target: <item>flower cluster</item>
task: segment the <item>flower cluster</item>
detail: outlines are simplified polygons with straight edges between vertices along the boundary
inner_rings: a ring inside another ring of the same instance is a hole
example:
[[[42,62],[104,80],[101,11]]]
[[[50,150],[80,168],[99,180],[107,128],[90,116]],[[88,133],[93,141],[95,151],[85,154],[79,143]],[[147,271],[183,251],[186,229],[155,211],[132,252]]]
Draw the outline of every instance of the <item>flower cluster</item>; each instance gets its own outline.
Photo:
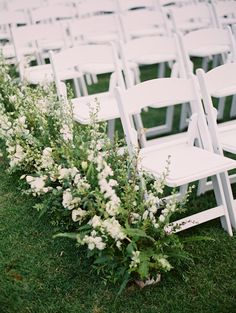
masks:
[[[134,277],[148,278],[153,277],[158,273],[172,269],[169,251],[183,248],[178,237],[164,230],[172,215],[182,209],[184,203],[178,203],[174,195],[169,202],[163,201],[165,178],[168,173],[168,167],[162,178],[157,180],[148,173],[140,172],[137,157],[131,158],[125,148],[119,148],[123,143],[116,139],[112,143],[107,136],[105,124],[96,122],[96,114],[100,107],[91,107],[91,123],[87,126],[78,125],[73,120],[72,111],[69,103],[61,103],[57,100],[52,86],[32,88],[28,86],[15,84],[10,78],[7,66],[3,64],[0,74],[0,138],[5,142],[5,150],[9,163],[9,171],[18,171],[27,184],[27,192],[38,198],[39,203],[35,206],[44,212],[48,210],[54,219],[54,212],[70,223],[70,229],[74,234],[63,233],[63,236],[74,237],[79,245],[87,246],[88,256],[94,258],[96,267],[100,267],[118,280],[130,279]]]

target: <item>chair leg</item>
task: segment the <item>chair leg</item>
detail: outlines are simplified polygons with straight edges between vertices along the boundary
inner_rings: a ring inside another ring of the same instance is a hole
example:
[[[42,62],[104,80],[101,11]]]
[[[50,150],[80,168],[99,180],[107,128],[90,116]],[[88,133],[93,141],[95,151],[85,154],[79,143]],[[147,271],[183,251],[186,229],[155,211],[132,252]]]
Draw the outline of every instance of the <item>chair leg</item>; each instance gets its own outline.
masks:
[[[228,210],[231,223],[232,226],[235,230],[236,228],[236,200],[234,200],[232,192],[231,184],[230,183],[229,176],[227,172],[223,173],[220,174],[220,175],[223,187],[225,198],[227,205]]]
[[[218,66],[220,64],[219,55],[215,55],[213,56],[213,60],[212,67],[214,68]]]
[[[86,74],[85,77],[86,77],[86,81],[88,85],[92,85],[92,81],[91,76],[90,74]]]
[[[158,78],[162,78],[165,77],[165,72],[166,68],[165,67],[165,63],[161,63],[158,65],[157,76]]]
[[[225,194],[226,189],[225,191],[224,185],[222,181],[223,176],[222,176],[218,174],[214,176],[212,176],[212,178],[213,188],[216,200],[218,206],[223,206],[223,213],[225,213],[221,216],[219,216],[221,220],[221,224],[223,228],[227,231],[230,236],[234,236],[233,235],[231,224],[231,221],[229,215],[229,210],[228,212],[229,206],[229,201],[226,201]],[[231,191],[231,187],[229,185],[230,189]]]
[[[98,79],[96,74],[91,74],[92,81],[95,85],[96,84],[98,83]]]
[[[207,72],[208,68],[208,57],[204,57],[202,61],[202,67],[205,72]]]
[[[190,111],[189,104],[187,103],[183,103],[181,106],[181,108],[180,123],[179,128],[180,130],[184,130],[187,126],[187,120],[190,115]]]
[[[87,96],[88,94],[88,92],[84,77],[85,76],[81,76],[79,79],[79,83],[81,87],[82,94],[83,96]]]
[[[236,117],[236,95],[233,95],[232,104],[231,103],[230,117],[233,118],[231,117]]]
[[[73,81],[75,89],[75,93],[76,97],[80,97],[81,96],[81,92],[78,80],[77,78],[74,78]]]
[[[198,196],[203,195],[206,191],[207,178],[204,178],[200,180],[198,184],[197,194]]]
[[[222,119],[224,114],[225,102],[225,97],[223,97],[219,99],[218,106],[218,110],[217,119]]]

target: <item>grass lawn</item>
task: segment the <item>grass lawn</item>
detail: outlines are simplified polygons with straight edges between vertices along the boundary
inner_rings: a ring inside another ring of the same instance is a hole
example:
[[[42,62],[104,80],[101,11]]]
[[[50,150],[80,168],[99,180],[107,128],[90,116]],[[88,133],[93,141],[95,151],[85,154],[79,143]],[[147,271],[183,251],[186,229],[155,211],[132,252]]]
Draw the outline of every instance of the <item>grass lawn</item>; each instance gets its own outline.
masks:
[[[185,265],[162,276],[161,283],[140,290],[132,284],[116,299],[119,286],[105,283],[93,270],[91,266],[84,257],[84,251],[76,248],[74,242],[66,238],[52,239],[57,230],[50,223],[49,215],[40,217],[32,207],[36,200],[21,194],[17,179],[6,174],[3,161],[0,162],[0,313],[127,313],[236,313],[236,235],[232,239],[222,230],[219,220],[213,221],[184,232],[179,235],[187,240],[192,238],[196,235],[207,236],[213,240],[203,241],[189,241],[186,245],[186,250],[193,254],[194,264]],[[210,206],[214,200],[211,191],[198,199],[193,193],[189,206],[189,210],[194,212],[206,206]],[[143,69],[143,79],[154,74],[154,70],[148,67]],[[156,117],[157,113],[151,110],[145,114],[145,118],[152,116],[151,124]],[[107,81],[104,77],[99,86],[102,90]],[[175,129],[177,128],[179,110],[176,110]],[[236,198],[236,188],[234,188],[234,195]]]

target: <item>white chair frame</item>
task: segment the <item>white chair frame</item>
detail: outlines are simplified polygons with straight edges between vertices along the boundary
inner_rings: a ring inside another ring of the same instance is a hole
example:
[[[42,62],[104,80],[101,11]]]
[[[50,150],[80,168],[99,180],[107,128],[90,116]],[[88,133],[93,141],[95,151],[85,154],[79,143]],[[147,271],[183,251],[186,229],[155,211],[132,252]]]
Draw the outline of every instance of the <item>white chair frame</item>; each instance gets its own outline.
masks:
[[[186,101],[190,102],[195,113],[190,124],[188,134],[188,139],[184,139],[165,142],[154,146],[140,149],[139,153],[140,167],[158,177],[163,173],[166,166],[166,161],[169,155],[171,155],[171,160],[170,173],[166,180],[166,185],[173,187],[180,187],[204,177],[212,176],[217,206],[174,222],[170,225],[169,230],[180,231],[219,217],[221,218],[222,225],[231,236],[230,218],[234,223],[236,219],[235,212],[232,207],[228,193],[232,192],[225,187],[223,177],[227,177],[226,171],[236,166],[236,161],[221,156],[214,153],[210,139],[197,88],[195,84],[195,79],[169,78],[159,78],[136,85],[126,90],[121,90],[118,86],[115,90],[117,101],[129,151],[132,156],[138,145],[138,137],[132,121],[132,116],[137,108],[141,109],[154,103],[159,107],[169,105],[174,105]],[[203,143],[204,149],[193,146],[194,141],[198,136]],[[216,164],[220,165],[215,167]]]

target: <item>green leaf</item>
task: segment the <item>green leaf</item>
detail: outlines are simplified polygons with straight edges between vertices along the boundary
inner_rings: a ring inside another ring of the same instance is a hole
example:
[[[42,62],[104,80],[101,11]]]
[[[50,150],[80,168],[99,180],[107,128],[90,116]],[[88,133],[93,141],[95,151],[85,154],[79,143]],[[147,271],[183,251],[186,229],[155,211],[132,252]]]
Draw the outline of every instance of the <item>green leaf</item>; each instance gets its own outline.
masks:
[[[77,239],[78,235],[77,233],[59,233],[55,235],[54,234],[53,238],[57,238],[61,237],[73,239]]]
[[[116,301],[118,297],[122,292],[125,288],[130,279],[130,273],[128,272],[127,271],[124,277],[124,279],[117,294],[115,301]]]
[[[111,261],[112,260],[111,256],[100,256],[102,257],[98,257],[94,262],[94,264],[104,264]]]
[[[147,258],[148,259],[143,259],[140,264],[138,268],[138,273],[140,274],[141,278],[147,278],[149,273],[149,259]]]
[[[141,229],[136,228],[132,228],[128,227],[129,228],[125,228],[125,231],[128,236],[133,237],[138,237],[147,238],[152,241],[155,242],[154,238],[150,237],[152,236],[147,235],[145,231]]]

